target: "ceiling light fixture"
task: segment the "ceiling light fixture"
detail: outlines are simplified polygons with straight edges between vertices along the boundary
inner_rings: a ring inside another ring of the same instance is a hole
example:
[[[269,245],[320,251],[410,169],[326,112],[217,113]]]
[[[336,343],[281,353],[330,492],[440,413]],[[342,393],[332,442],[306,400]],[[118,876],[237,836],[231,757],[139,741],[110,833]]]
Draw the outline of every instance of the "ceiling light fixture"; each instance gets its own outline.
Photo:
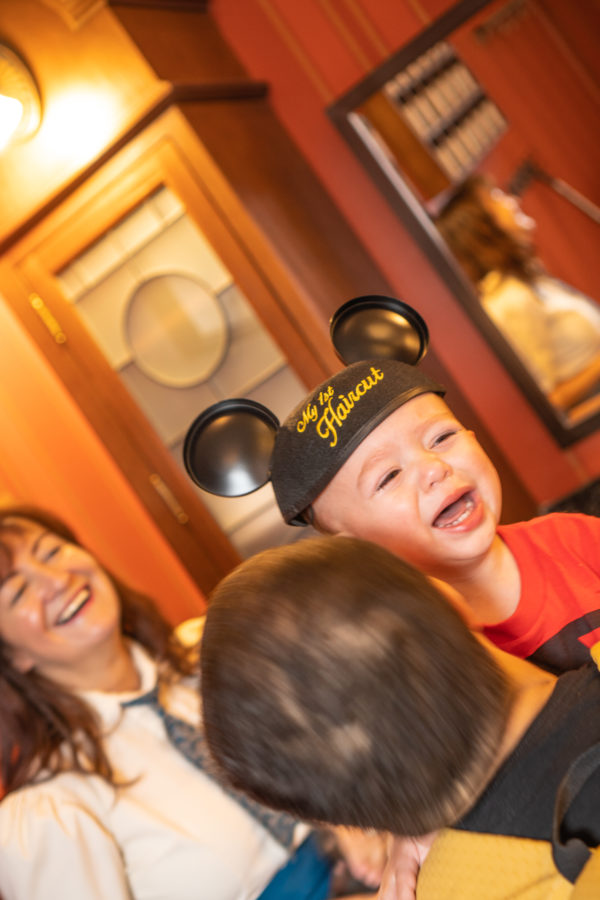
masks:
[[[41,103],[39,91],[33,76],[20,56],[10,47],[0,44],[0,150],[10,144],[26,140],[36,132],[41,122]]]

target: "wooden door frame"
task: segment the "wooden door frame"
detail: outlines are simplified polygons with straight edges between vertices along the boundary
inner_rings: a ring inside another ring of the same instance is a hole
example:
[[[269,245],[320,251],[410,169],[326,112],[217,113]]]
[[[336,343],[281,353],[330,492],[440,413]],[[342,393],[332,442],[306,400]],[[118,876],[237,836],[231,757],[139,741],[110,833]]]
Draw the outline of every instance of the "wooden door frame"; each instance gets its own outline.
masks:
[[[308,388],[339,367],[327,337],[326,323],[304,301],[301,288],[294,283],[178,109],[172,107],[118,152],[9,250],[0,264],[0,286],[9,305],[79,407],[165,537],[201,589],[207,592],[240,558],[196,492],[63,296],[55,274],[163,185],[177,193],[189,215],[201,229],[289,360],[291,366]],[[37,312],[31,302],[35,294],[43,305]],[[56,340],[57,329],[66,335],[65,343]]]

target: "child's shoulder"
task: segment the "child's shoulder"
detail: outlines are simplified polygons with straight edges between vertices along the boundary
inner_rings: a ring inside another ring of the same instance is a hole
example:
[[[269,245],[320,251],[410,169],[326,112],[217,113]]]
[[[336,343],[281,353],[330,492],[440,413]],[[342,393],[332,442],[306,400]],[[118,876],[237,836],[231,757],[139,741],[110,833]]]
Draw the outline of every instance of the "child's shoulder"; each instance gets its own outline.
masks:
[[[600,517],[576,512],[549,512],[523,521],[500,525],[498,529],[500,533],[549,533],[566,530],[583,532],[588,531],[596,533],[600,530]]]
[[[597,542],[600,537],[600,517],[579,513],[553,512],[520,522],[498,526],[499,535],[511,549],[519,545],[532,545],[549,552],[555,547],[568,547],[574,551],[585,548],[592,542],[597,546]]]

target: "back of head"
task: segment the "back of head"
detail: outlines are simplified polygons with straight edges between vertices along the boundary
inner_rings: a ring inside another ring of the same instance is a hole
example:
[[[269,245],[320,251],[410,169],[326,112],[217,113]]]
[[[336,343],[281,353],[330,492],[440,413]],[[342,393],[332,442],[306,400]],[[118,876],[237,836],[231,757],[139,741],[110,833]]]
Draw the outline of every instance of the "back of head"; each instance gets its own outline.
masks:
[[[534,256],[531,248],[523,246],[497,221],[485,201],[485,197],[495,188],[492,182],[479,174],[468,178],[454,195],[437,218],[435,223],[449,248],[471,281],[476,285],[490,272],[509,273],[527,281],[532,277]]]
[[[218,586],[211,598],[202,646],[202,683],[205,729],[210,749],[231,782],[265,804],[286,809],[302,818],[408,834],[424,833],[451,822],[466,806],[465,799],[481,784],[493,758],[505,720],[507,693],[502,674],[454,609],[421,574],[379,547],[348,537],[320,537],[264,552],[242,564]]]
[[[397,408],[420,394],[431,392],[443,395],[444,389],[417,367],[392,359],[378,359],[353,363],[315,388],[284,421],[276,436],[271,465],[271,479],[276,498],[284,520],[289,524],[305,524],[302,514],[323,490],[366,436]]]

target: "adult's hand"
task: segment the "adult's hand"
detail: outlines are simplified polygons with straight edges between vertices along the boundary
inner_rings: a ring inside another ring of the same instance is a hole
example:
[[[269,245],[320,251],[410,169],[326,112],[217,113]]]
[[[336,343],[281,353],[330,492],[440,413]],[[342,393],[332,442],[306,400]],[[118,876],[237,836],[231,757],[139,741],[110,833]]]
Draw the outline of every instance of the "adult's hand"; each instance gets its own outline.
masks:
[[[377,888],[380,884],[386,862],[389,839],[388,835],[373,831],[365,831],[355,828],[337,826],[334,830],[339,847],[347,867],[353,877],[368,887]]]
[[[415,900],[417,879],[419,871],[438,832],[434,832],[417,838],[389,837],[388,860],[382,878],[377,900]]]

